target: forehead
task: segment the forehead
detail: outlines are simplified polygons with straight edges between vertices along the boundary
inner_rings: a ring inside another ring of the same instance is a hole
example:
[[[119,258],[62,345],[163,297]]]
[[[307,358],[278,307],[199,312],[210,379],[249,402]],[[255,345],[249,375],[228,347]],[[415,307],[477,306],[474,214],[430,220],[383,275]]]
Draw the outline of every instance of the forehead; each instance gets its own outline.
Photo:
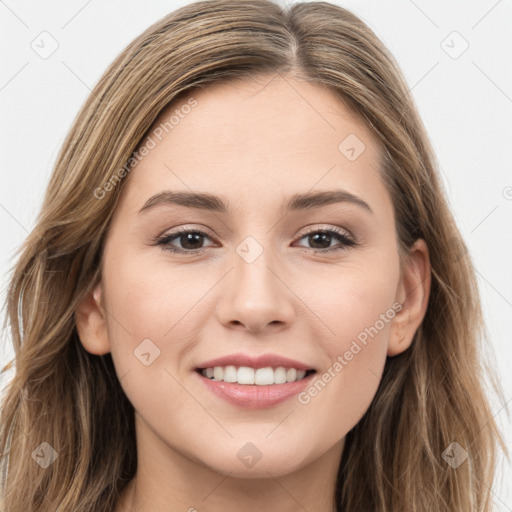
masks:
[[[362,120],[351,112],[335,92],[326,87],[287,76],[269,76],[212,84],[180,96],[156,120],[149,135],[152,147],[131,172],[127,195],[141,206],[148,196],[165,189],[208,192],[228,197],[230,202],[259,203],[279,201],[285,196],[314,189],[338,188],[342,187],[355,194],[368,196],[386,193],[379,174],[379,147],[373,135]]]

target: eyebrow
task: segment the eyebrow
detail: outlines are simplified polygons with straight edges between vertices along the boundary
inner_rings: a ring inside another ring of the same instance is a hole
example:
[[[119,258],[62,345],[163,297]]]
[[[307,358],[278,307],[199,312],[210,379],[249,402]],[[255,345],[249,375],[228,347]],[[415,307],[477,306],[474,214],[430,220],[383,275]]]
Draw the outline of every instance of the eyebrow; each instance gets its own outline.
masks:
[[[226,214],[230,212],[228,204],[221,197],[207,193],[199,193],[184,191],[163,191],[149,198],[138,213],[141,214],[161,205],[177,205],[197,209],[222,213]],[[293,194],[285,205],[285,209],[286,213],[301,210],[311,209],[331,204],[340,203],[351,203],[363,208],[373,214],[374,213],[369,204],[359,197],[343,190],[330,190],[326,191],[312,192]]]

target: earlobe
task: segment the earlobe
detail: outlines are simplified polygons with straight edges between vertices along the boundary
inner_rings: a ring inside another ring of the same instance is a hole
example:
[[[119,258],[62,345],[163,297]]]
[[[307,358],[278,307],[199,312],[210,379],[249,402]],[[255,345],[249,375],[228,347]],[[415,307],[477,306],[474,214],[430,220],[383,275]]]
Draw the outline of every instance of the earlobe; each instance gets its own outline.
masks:
[[[110,342],[108,336],[105,313],[101,303],[101,281],[91,289],[80,303],[75,313],[75,320],[77,332],[81,342],[84,347],[89,353],[97,355],[102,355],[110,352]]]
[[[387,355],[392,357],[401,353],[411,346],[416,332],[424,318],[427,309],[430,291],[431,279],[431,271],[428,247],[423,239],[418,239],[411,248],[404,264],[396,300],[402,304],[402,308],[395,316],[390,334]]]

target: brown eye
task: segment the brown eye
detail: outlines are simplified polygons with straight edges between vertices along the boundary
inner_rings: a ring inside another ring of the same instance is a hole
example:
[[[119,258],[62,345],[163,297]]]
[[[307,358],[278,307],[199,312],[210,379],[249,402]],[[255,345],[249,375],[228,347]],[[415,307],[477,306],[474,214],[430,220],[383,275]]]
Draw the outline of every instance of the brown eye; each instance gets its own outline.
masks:
[[[301,239],[306,239],[311,246],[310,248],[315,252],[327,252],[335,250],[346,249],[357,244],[345,231],[334,228],[330,228],[328,229],[323,229],[310,232],[302,235]],[[337,246],[332,246],[331,243],[337,241],[339,242]]]
[[[205,238],[209,238],[208,234],[201,230],[197,229],[191,229],[181,228],[173,232],[168,233],[158,239],[157,244],[162,246],[166,250],[173,252],[188,253],[194,254],[200,252],[204,249],[203,245]]]

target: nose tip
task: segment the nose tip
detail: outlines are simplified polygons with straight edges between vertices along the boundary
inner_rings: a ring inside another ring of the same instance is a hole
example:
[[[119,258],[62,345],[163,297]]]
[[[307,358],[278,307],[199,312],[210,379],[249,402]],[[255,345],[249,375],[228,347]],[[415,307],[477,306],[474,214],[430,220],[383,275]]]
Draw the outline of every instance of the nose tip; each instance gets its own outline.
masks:
[[[225,280],[217,310],[220,322],[233,328],[242,328],[251,333],[259,333],[268,328],[275,329],[286,326],[291,323],[294,317],[294,310],[292,302],[292,294],[275,271],[267,264],[264,258],[260,258],[256,261],[249,264],[242,260],[238,261],[235,266],[235,271]]]

